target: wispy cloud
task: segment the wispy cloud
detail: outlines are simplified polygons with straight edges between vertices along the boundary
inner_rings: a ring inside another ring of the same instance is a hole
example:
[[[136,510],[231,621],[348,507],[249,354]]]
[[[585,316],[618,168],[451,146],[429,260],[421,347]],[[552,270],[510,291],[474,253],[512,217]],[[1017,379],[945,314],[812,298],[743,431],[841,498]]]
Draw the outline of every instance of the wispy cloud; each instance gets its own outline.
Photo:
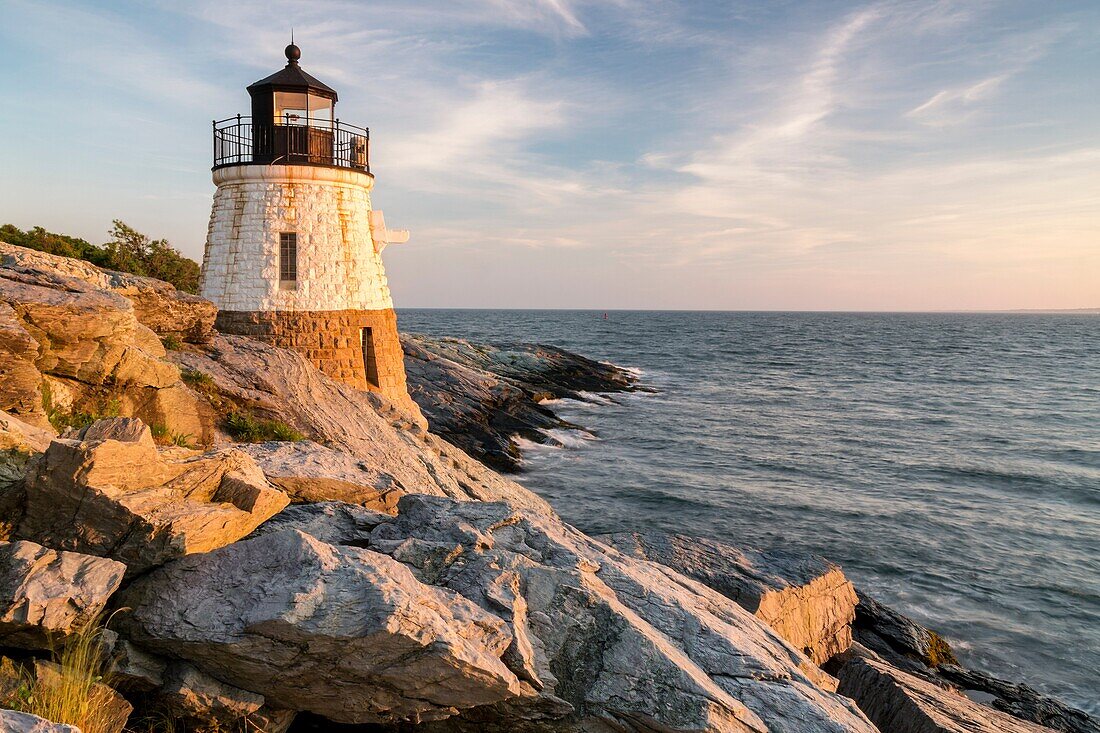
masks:
[[[770,3],[760,0],[714,3],[679,0],[392,0],[270,0],[155,2],[138,9],[74,0],[45,4],[9,0],[0,37],[31,50],[25,71],[0,70],[0,80],[40,105],[77,104],[88,122],[70,131],[56,114],[29,134],[43,141],[78,137],[81,160],[43,144],[6,156],[24,183],[0,182],[0,200],[23,225],[50,224],[53,213],[24,181],[39,179],[67,200],[66,221],[95,220],[95,231],[130,206],[196,256],[205,232],[209,118],[246,110],[243,86],[275,69],[292,25],[308,70],[341,90],[340,116],[372,128],[372,166],[379,178],[373,197],[394,224],[413,229],[412,244],[387,252],[400,302],[430,304],[728,307],[940,307],[1082,305],[1100,277],[1100,185],[1097,154],[1094,35],[1100,28],[1100,7],[1074,3],[1070,11],[1006,0],[868,0],[862,3]],[[1020,274],[1041,262],[1044,284]],[[505,282],[509,273],[522,273],[523,286]]]
[[[968,119],[976,103],[987,99],[993,95],[1008,77],[1008,74],[999,74],[959,88],[939,91],[926,101],[908,112],[908,116],[917,118],[924,124],[936,126],[959,123]]]

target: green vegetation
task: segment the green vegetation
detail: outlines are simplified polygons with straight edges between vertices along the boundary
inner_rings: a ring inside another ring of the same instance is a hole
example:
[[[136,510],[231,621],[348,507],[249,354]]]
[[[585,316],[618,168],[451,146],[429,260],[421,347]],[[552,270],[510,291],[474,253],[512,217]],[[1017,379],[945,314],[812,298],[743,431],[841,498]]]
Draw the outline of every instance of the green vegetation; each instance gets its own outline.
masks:
[[[252,443],[270,441],[300,441],[305,439],[304,435],[285,423],[275,420],[268,420],[257,418],[249,413],[236,411],[230,413],[225,417],[224,426],[227,433],[237,440]]]
[[[178,433],[170,430],[168,426],[163,423],[156,422],[149,425],[150,431],[155,442],[159,445],[173,445],[188,448],[193,447],[191,434]]]
[[[929,631],[930,637],[925,661],[929,666],[933,668],[941,664],[950,664],[957,665],[958,661],[947,641],[933,631]]]
[[[179,337],[174,334],[168,334],[161,339],[162,344],[167,351],[176,351],[182,349],[182,343]]]
[[[18,689],[7,699],[0,701],[2,706],[36,715],[51,721],[77,726],[85,733],[106,733],[113,730],[112,711],[109,703],[114,694],[106,686],[106,666],[102,646],[102,628],[97,619],[90,622],[64,642],[60,650],[54,650],[53,657],[59,668],[57,674],[41,675],[36,679],[24,670]]]
[[[115,220],[109,233],[111,240],[102,245],[93,245],[85,240],[50,232],[39,226],[23,231],[11,224],[0,225],[0,241],[52,254],[83,259],[103,268],[154,277],[169,282],[179,290],[190,293],[198,293],[200,267],[197,263],[183,256],[164,239],[155,240],[135,230],[120,220]]]
[[[60,433],[69,427],[83,428],[102,418],[117,417],[121,414],[121,404],[117,398],[109,395],[104,395],[86,400],[83,404],[64,408],[54,404],[52,391],[48,382],[44,381],[41,388],[42,396],[42,405],[50,424]]]
[[[217,394],[217,387],[212,377],[206,373],[192,369],[186,368],[181,371],[181,377],[183,381],[197,391],[209,397]]]
[[[306,436],[301,432],[281,421],[260,418],[240,407],[230,398],[221,394],[213,378],[208,374],[197,370],[184,368],[181,372],[182,381],[200,394],[205,396],[215,411],[222,415],[222,427],[234,440],[252,443],[270,441],[280,441],[293,442],[305,440]]]

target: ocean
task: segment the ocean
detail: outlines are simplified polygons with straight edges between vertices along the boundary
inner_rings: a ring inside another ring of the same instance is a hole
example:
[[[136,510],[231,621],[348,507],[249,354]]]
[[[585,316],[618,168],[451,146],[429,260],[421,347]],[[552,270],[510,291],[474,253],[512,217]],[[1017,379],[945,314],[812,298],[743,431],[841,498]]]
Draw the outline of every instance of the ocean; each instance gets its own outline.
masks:
[[[553,404],[559,415],[592,431],[564,434],[565,449],[530,444],[519,481],[549,500],[566,520],[588,533],[641,530],[679,532],[760,547],[782,547],[821,554],[839,563],[858,587],[946,636],[965,665],[1029,685],[1100,715],[1100,315],[658,312],[520,311],[402,309],[398,315],[401,330],[477,340],[549,343],[639,371],[642,383],[659,391]]]

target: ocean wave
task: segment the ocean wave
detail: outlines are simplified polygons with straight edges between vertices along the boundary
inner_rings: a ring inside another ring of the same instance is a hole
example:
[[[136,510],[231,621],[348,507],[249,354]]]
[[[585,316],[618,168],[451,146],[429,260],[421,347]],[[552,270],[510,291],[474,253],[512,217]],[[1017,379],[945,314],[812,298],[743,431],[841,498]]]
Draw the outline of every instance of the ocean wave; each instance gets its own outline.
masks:
[[[597,436],[587,431],[580,429],[572,429],[553,428],[549,429],[542,429],[538,430],[549,438],[564,447],[571,448],[580,448],[591,442],[600,440]]]
[[[578,395],[588,402],[607,405],[616,404],[615,400],[606,394],[586,391],[577,391]]]
[[[533,452],[537,452],[541,450],[562,450],[563,446],[538,442],[519,436],[513,436],[512,441],[520,450],[524,454]]]
[[[599,361],[599,363],[625,372],[638,378],[642,377],[645,373],[641,368],[629,366],[620,365],[610,361]]]

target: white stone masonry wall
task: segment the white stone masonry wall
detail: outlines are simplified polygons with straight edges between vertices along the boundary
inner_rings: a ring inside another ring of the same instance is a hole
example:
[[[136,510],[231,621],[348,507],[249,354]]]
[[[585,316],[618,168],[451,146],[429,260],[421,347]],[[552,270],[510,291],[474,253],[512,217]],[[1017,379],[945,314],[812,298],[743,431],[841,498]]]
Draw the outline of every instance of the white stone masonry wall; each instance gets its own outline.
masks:
[[[357,171],[316,166],[288,165],[243,165],[217,169],[212,176],[218,188],[214,198],[202,271],[201,294],[225,311],[291,311],[372,310],[393,308],[382,260],[371,239],[370,222],[372,176]],[[281,232],[297,233],[297,288],[281,290],[279,279],[279,248]]]

